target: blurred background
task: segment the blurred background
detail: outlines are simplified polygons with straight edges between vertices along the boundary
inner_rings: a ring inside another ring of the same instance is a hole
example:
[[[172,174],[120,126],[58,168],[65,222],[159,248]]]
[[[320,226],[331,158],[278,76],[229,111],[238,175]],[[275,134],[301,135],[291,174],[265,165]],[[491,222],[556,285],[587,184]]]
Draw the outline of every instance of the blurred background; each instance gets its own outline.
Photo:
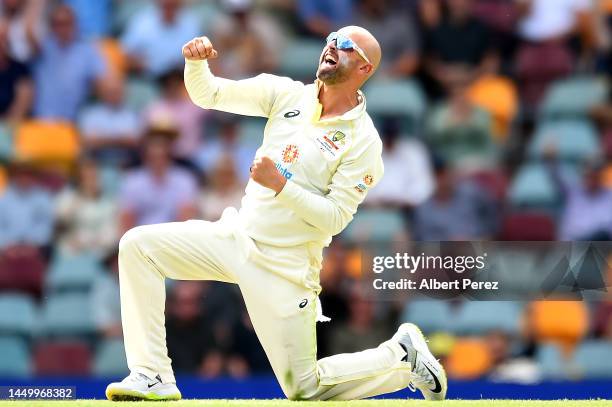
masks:
[[[386,340],[403,320],[420,323],[452,379],[449,396],[561,397],[588,396],[612,387],[612,299],[605,291],[594,301],[481,302],[424,300],[379,301],[360,285],[360,241],[388,245],[397,240],[610,240],[612,233],[612,95],[608,86],[612,70],[612,1],[604,0],[83,0],[0,0],[0,375],[2,383],[77,383],[87,397],[101,397],[107,380],[128,374],[122,340],[117,272],[117,244],[123,232],[138,225],[200,218],[215,221],[226,206],[239,206],[252,157],[261,140],[264,120],[203,111],[188,100],[182,78],[181,46],[195,36],[209,35],[221,58],[210,62],[215,75],[238,79],[267,71],[311,83],[326,34],[344,25],[355,24],[368,28],[383,45],[383,63],[365,90],[369,110],[384,141],[385,177],[367,198],[352,224],[326,249],[321,300],[331,323],[319,324],[319,356],[365,349]],[[168,281],[167,338],[172,363],[187,396],[218,395],[235,395],[271,397],[280,395],[236,287],[217,283]],[[529,286],[531,275],[520,271],[530,258],[515,256],[506,263],[520,285]],[[521,393],[494,383],[520,383]]]

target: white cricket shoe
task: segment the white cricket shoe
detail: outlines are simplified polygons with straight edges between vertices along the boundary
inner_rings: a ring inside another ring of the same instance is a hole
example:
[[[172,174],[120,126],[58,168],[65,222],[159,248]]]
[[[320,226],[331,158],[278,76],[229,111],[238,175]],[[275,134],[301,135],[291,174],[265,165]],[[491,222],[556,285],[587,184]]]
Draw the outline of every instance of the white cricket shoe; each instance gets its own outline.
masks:
[[[413,376],[408,386],[413,392],[417,389],[421,391],[425,399],[430,400],[445,400],[447,389],[447,380],[445,372],[442,366],[429,350],[425,338],[420,330],[416,325],[409,323],[403,323],[398,329],[392,339],[398,342],[407,353],[406,357],[402,360],[411,364]]]
[[[114,401],[129,401],[152,400],[158,401],[173,400],[180,400],[182,396],[179,390],[174,383],[163,383],[159,375],[152,379],[141,373],[132,373],[120,382],[110,383],[106,389],[106,395],[109,400]]]

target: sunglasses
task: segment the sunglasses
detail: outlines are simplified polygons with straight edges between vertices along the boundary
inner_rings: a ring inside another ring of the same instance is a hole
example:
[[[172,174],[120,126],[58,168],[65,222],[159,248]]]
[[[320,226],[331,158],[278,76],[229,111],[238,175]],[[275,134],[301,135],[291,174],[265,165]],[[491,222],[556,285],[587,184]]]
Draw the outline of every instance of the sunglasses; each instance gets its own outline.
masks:
[[[336,48],[340,50],[355,50],[364,61],[371,63],[365,53],[353,40],[346,36],[340,33],[336,32],[331,32],[328,36],[326,40],[327,45],[333,41],[336,41]]]

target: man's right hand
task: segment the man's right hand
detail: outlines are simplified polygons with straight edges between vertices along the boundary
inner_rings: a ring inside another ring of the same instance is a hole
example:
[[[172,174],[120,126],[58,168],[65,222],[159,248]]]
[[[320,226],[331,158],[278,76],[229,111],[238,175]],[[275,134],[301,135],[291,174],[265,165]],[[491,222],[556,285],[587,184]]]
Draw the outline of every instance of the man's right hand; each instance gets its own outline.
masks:
[[[211,58],[217,58],[218,54],[216,50],[213,47],[211,42],[207,36],[201,36],[193,39],[184,45],[182,49],[183,56],[188,60],[205,60]]]

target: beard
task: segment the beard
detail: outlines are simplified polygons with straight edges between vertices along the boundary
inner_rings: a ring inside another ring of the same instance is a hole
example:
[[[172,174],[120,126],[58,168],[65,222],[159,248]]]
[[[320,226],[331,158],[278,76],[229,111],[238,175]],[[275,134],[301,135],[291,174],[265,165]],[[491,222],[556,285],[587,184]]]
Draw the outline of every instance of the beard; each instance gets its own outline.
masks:
[[[345,60],[340,59],[335,66],[320,65],[317,71],[317,78],[327,85],[335,85],[347,81],[350,75],[351,67],[347,64]]]

